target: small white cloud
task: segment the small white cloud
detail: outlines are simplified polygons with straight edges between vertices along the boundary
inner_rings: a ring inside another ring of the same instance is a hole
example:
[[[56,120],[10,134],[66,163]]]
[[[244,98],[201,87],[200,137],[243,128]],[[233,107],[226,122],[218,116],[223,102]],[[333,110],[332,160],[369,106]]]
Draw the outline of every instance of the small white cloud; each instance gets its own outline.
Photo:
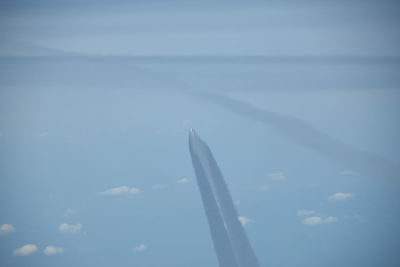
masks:
[[[78,211],[73,209],[68,208],[64,213],[63,216],[66,217],[70,217],[78,214]]]
[[[156,184],[151,187],[154,189],[163,189],[167,186],[160,184]]]
[[[190,179],[186,178],[182,178],[176,181],[178,182],[176,183],[181,184],[188,184],[190,181]]]
[[[145,244],[141,244],[137,246],[132,249],[136,252],[142,252],[146,250],[147,250],[147,246]]]
[[[244,227],[245,226],[247,225],[247,224],[255,222],[254,220],[243,216],[239,216],[238,219]]]
[[[141,190],[137,188],[131,188],[129,191],[130,194],[137,194],[141,192]]]
[[[341,201],[350,199],[354,197],[354,194],[350,193],[344,193],[338,192],[340,193],[336,193],[328,197],[330,198],[327,199],[334,201]]]
[[[340,174],[343,175],[356,175],[357,173],[357,172],[350,170],[343,170],[345,171],[341,171]]]
[[[301,216],[300,217],[304,216],[308,216],[316,213],[314,212],[316,211],[310,210],[297,210],[297,216]]]
[[[259,187],[259,190],[264,192],[269,190],[269,187],[267,185],[263,185]]]
[[[321,224],[323,223],[323,219],[322,218],[317,216],[312,216],[314,217],[309,217],[304,219],[303,222],[304,224],[309,225],[314,225]]]
[[[46,246],[46,247],[43,252],[46,255],[54,255],[59,254],[64,252],[63,248],[58,247],[54,246]]]
[[[324,218],[318,216],[314,216],[312,217],[308,217],[303,220],[303,223],[306,225],[310,226],[323,224],[327,224],[336,222],[339,220],[335,217],[332,217],[332,216]]]
[[[36,245],[32,244],[28,244],[14,250],[14,255],[17,256],[26,256],[35,253],[38,249],[38,247]]]
[[[0,235],[7,234],[15,231],[15,229],[13,225],[11,224],[4,224],[0,225]]]
[[[287,177],[284,173],[280,172],[275,172],[277,173],[272,173],[268,176],[273,180],[286,180],[287,178]]]
[[[240,205],[240,201],[239,200],[235,200],[233,203],[234,205],[239,206]]]
[[[110,195],[108,196],[114,195],[131,194],[137,194],[141,192],[140,189],[136,188],[130,188],[126,186],[121,186],[119,187],[111,188],[104,191],[103,192],[99,192],[100,195]]]
[[[59,229],[60,232],[67,233],[74,233],[79,232],[82,228],[83,227],[82,224],[72,224],[62,223],[64,224],[60,224]]]

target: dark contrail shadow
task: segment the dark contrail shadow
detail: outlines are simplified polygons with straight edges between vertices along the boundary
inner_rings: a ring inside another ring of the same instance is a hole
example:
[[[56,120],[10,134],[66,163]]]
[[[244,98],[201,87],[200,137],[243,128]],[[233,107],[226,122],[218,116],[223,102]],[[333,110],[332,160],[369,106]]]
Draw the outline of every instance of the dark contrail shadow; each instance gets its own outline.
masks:
[[[369,176],[394,182],[398,185],[398,179],[400,172],[400,167],[394,164],[360,149],[344,143],[318,130],[308,123],[292,117],[260,109],[249,104],[233,99],[229,97],[217,94],[201,92],[192,92],[192,95],[215,104],[240,115],[274,126],[283,133],[293,140],[338,162],[349,168],[352,168],[364,174]]]
[[[213,192],[211,183],[208,178],[208,173],[205,166],[202,163],[201,157],[205,158],[198,151],[202,152],[203,148],[202,144],[196,145],[193,139],[197,139],[190,135],[189,138],[189,147],[193,165],[195,171],[200,192],[206,215],[209,225],[211,235],[214,247],[220,267],[239,267],[235,253],[232,246],[228,231],[226,230],[224,220],[220,211],[216,197]]]
[[[259,267],[258,261],[252,248],[245,232],[238,218],[238,214],[233,202],[229,191],[222,174],[207,144],[192,130],[189,131],[189,147],[193,165],[197,179],[214,244],[214,247],[221,267]]]

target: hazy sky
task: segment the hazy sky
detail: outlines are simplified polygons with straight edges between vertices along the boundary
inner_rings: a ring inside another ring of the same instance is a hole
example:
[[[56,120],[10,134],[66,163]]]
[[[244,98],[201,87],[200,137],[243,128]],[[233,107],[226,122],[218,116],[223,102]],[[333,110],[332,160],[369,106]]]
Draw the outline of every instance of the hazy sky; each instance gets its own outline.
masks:
[[[218,266],[188,151],[188,129],[193,128],[208,143],[225,177],[250,240],[262,266],[398,266],[400,241],[398,206],[399,202],[397,175],[400,148],[398,119],[400,100],[398,1],[184,1],[92,1],[0,1],[0,265],[10,267],[94,266],[181,267]],[[171,55],[226,55],[229,59],[218,57],[177,59],[155,57],[141,62],[136,56],[167,56]],[[253,54],[255,58],[240,58]]]
[[[280,1],[110,1],[85,1],[1,1],[1,21],[2,45],[7,45],[7,41],[14,42],[20,41],[87,54],[162,55],[222,54],[226,55],[247,54],[274,54],[308,54],[319,55],[324,54],[335,55],[339,54],[374,55],[398,55],[399,37],[399,18],[400,2],[391,0],[343,1],[286,0]]]

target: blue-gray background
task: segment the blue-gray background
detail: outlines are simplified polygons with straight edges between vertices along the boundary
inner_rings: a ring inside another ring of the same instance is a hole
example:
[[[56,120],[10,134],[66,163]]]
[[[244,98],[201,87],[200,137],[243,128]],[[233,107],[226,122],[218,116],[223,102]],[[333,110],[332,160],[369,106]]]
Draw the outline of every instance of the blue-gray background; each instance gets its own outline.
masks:
[[[361,168],[329,157],[272,126],[228,110],[222,105],[197,96],[194,92],[208,92],[222,94],[262,109],[305,122],[333,138],[393,165],[399,164],[400,50],[400,2],[391,0],[337,1],[287,0],[280,1],[24,1],[0,1],[0,225],[11,224],[15,231],[0,231],[0,266],[135,266],[140,267],[183,266],[200,267],[217,265],[187,147],[187,129],[194,128],[211,147],[228,183],[240,214],[249,219],[245,227],[262,266],[400,266],[399,246],[398,183],[383,175],[371,174]],[[106,190],[123,186],[140,189],[140,193],[100,194]],[[38,250],[24,257],[13,251],[27,244],[35,244]],[[47,245],[63,248],[63,253],[48,256],[42,252]],[[58,229],[64,223],[82,227],[68,232]],[[290,134],[297,135],[295,124]]]

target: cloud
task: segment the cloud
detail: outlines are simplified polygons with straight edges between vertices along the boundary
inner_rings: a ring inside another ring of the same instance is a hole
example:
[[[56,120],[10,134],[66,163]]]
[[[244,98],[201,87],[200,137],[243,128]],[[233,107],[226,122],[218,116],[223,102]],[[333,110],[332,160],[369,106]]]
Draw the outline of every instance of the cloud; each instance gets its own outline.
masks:
[[[136,252],[142,252],[146,250],[147,250],[147,246],[145,244],[141,244],[137,246],[132,249]]]
[[[38,249],[38,247],[36,245],[32,244],[28,244],[14,250],[14,255],[17,256],[26,256],[35,253]]]
[[[310,226],[324,224],[334,223],[338,221],[338,219],[337,218],[332,216],[324,218],[318,216],[314,216],[312,217],[308,217],[303,220],[303,223],[306,225]]]
[[[64,213],[63,216],[66,217],[70,217],[78,214],[78,211],[73,209],[68,208]]]
[[[255,222],[254,220],[243,216],[239,216],[238,219],[244,227],[245,226],[247,225],[247,224]]]
[[[304,216],[308,216],[316,213],[314,212],[316,211],[310,210],[297,210],[297,216],[303,217]]]
[[[59,229],[60,232],[67,233],[75,233],[81,230],[82,228],[82,224],[72,224],[62,223],[64,224],[60,224]]]
[[[136,188],[130,188],[126,186],[121,186],[119,187],[111,188],[104,191],[103,192],[99,192],[100,195],[114,195],[131,194],[137,194],[141,192],[140,189]]]
[[[263,185],[259,187],[260,192],[261,191],[265,191],[264,192],[269,190],[269,187],[267,185]]]
[[[46,246],[46,247],[43,252],[46,255],[54,255],[59,254],[64,252],[63,248],[58,247],[54,246]]]
[[[137,188],[131,188],[129,191],[130,194],[137,194],[141,192],[141,190]]]
[[[354,196],[354,194],[350,193],[343,193],[339,192],[337,193],[336,193],[328,197],[329,200],[334,201],[342,201],[353,198]]]
[[[280,172],[276,172],[278,173],[272,173],[268,176],[273,180],[286,180],[287,178],[287,177],[284,173]]]
[[[13,232],[15,231],[15,229],[12,224],[4,224],[0,225],[0,235],[1,235]]]
[[[190,181],[190,179],[186,178],[182,178],[176,181],[178,182],[176,183],[181,184],[188,184]]]

